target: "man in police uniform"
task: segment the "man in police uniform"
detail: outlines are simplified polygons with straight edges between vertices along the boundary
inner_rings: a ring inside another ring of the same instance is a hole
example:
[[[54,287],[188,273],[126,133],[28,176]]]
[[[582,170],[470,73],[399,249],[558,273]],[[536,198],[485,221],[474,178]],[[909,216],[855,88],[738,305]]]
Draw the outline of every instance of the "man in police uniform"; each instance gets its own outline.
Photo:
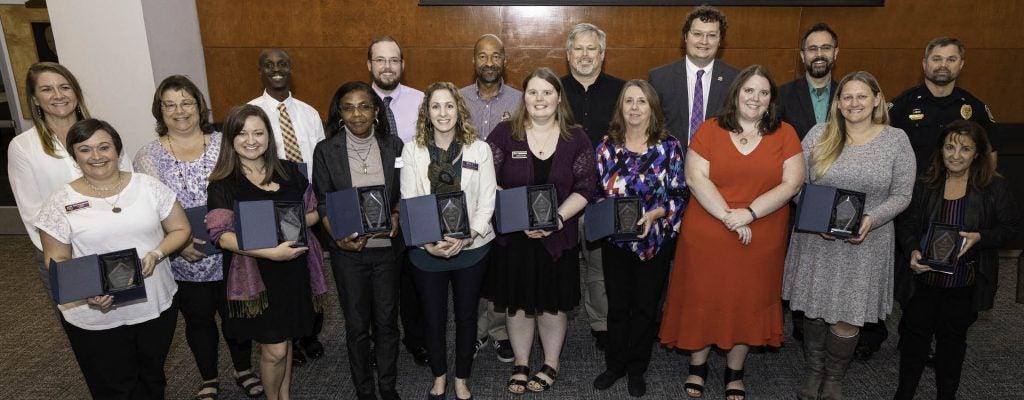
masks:
[[[889,105],[890,124],[906,132],[913,148],[917,164],[917,176],[924,174],[930,166],[934,152],[939,150],[938,138],[943,127],[951,122],[962,119],[976,121],[986,130],[994,150],[998,149],[998,137],[991,112],[985,104],[965,90],[956,86],[956,80],[964,65],[964,46],[960,40],[950,37],[940,37],[928,42],[922,62],[925,78],[924,84],[910,88],[895,98]],[[860,360],[868,360],[889,335],[884,323],[866,323],[862,330],[855,356]],[[908,263],[911,249],[901,249],[897,246],[894,281],[894,297],[898,300],[905,300],[908,295],[907,287],[912,283]]]

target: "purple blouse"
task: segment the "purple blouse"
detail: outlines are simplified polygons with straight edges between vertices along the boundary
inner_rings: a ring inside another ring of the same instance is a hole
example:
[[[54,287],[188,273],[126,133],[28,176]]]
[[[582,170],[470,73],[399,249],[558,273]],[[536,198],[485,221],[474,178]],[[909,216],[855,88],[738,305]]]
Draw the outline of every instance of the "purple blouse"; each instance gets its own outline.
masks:
[[[203,154],[194,161],[180,161],[174,158],[161,143],[159,139],[151,142],[142,147],[136,155],[133,165],[136,172],[144,173],[158,179],[176,193],[179,202],[184,209],[207,205],[208,178],[217,161],[222,135],[218,131],[211,135]],[[183,257],[172,257],[171,261],[173,278],[178,281],[199,282],[219,281],[223,279],[222,254],[214,254],[194,263],[186,261]]]
[[[563,202],[573,193],[577,193],[589,201],[593,198],[596,185],[596,173],[593,149],[589,139],[581,127],[571,128],[572,137],[568,140],[559,137],[551,161],[551,172],[547,182],[555,186],[559,203]],[[497,184],[503,188],[511,188],[541,183],[534,181],[534,169],[527,140],[517,141],[512,138],[512,127],[509,120],[496,125],[486,139],[492,150],[495,167]],[[563,228],[540,240],[553,258],[557,260],[563,252],[576,246],[578,239],[578,215],[564,221]],[[496,239],[504,245],[503,234]]]
[[[667,239],[675,238],[687,199],[686,188],[683,172],[683,157],[682,148],[678,140],[671,136],[660,141],[642,154],[627,150],[624,145],[614,143],[606,135],[596,149],[597,169],[601,192],[600,197],[638,196],[646,213],[663,206],[667,215],[651,226],[649,234],[644,240],[621,242],[616,242],[615,245],[638,255],[641,260],[650,260],[659,252]]]

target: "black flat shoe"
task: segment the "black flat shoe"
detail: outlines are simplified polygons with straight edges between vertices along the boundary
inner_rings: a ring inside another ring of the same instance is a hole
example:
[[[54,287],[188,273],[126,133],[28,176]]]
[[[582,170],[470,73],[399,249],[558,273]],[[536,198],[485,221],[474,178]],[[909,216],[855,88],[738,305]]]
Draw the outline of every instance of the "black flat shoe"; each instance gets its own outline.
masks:
[[[429,361],[428,354],[426,349],[422,347],[407,347],[407,349],[412,356],[415,363],[420,366],[427,366]]]
[[[641,397],[645,395],[647,388],[646,384],[645,379],[642,375],[630,375],[627,379],[627,389],[630,396],[637,397]]]
[[[613,372],[609,370],[606,370],[594,379],[593,383],[593,387],[598,390],[604,390],[608,389],[614,385],[624,374],[620,374]]]

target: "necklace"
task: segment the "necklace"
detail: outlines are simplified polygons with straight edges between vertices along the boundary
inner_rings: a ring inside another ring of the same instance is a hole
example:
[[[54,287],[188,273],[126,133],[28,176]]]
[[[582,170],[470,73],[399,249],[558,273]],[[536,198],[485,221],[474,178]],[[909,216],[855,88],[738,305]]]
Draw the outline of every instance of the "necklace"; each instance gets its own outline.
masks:
[[[371,136],[366,138],[366,142],[360,142],[360,139],[354,135],[350,134],[349,141],[350,143],[348,147],[349,159],[357,161],[361,164],[362,172],[364,175],[368,174],[368,159],[374,147],[376,140]],[[361,145],[364,143],[368,144],[365,149],[357,148],[356,145]],[[361,154],[361,150],[365,150],[365,152]],[[355,157],[351,157],[354,152]]]
[[[543,144],[543,146],[538,146],[538,157],[543,158],[546,152],[543,150],[550,146],[551,143],[556,140],[559,135],[556,131],[556,133],[551,135]],[[540,135],[536,130],[534,136],[536,137]],[[540,142],[538,139],[538,145]]]
[[[741,145],[745,145],[749,142],[748,138],[747,138],[743,136],[743,132],[734,132],[738,138],[738,140]]]
[[[182,191],[187,192],[193,204],[197,203],[201,194],[198,192],[205,191],[205,188],[201,188],[199,184],[195,185],[190,185],[192,182],[187,163],[178,158],[174,149],[170,134],[167,134],[166,139],[170,153],[174,161]],[[206,152],[208,145],[207,138],[203,134],[203,151],[199,157],[195,161],[199,162],[201,176],[209,176],[209,166],[203,162],[206,156]]]
[[[122,183],[121,173],[122,172],[118,171],[118,177],[117,182],[114,186],[108,187],[103,188],[95,186],[89,179],[83,176],[87,184],[94,192],[101,193],[109,192],[116,189],[120,187]],[[113,202],[108,201],[106,197],[100,197],[104,202],[111,206],[111,211],[114,213],[120,213],[122,210],[117,204],[123,191],[117,192],[117,194]]]

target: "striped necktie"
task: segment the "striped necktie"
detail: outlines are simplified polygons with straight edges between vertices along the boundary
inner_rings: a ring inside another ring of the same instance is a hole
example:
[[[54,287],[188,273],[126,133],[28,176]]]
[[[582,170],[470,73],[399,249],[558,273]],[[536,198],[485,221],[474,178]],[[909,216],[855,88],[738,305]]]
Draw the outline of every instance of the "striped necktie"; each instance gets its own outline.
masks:
[[[293,126],[285,104],[281,102],[278,106],[279,116],[279,124],[285,151],[286,159],[293,162],[302,163],[303,159]]]

